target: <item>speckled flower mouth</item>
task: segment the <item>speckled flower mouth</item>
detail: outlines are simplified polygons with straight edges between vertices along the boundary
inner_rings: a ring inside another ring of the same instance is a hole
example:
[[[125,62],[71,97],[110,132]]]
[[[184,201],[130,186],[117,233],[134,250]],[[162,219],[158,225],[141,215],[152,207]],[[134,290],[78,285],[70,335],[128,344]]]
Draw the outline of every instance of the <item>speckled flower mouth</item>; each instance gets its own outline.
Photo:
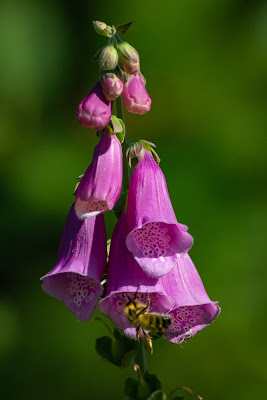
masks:
[[[157,222],[152,222],[145,224],[140,228],[134,230],[131,235],[134,243],[140,254],[146,257],[156,257],[165,256],[170,253],[171,249],[170,246],[171,236],[174,236],[170,226],[168,224]],[[174,248],[172,253],[176,253],[176,249]]]
[[[109,211],[109,209],[106,201],[105,200],[97,199],[93,199],[83,200],[79,197],[77,197],[75,205],[75,209],[77,216],[81,219],[87,218],[98,215],[98,214],[103,213]]]
[[[165,331],[164,336],[170,341],[174,343],[180,343],[187,340],[193,336],[199,331],[204,328],[212,322],[219,315],[220,310],[216,302],[207,304],[191,306],[186,306],[178,307],[174,309],[169,311],[169,313],[173,319],[172,324],[169,329]]]
[[[103,291],[103,288],[99,282],[92,278],[75,273],[67,272],[68,273],[61,272],[56,275],[43,277],[43,283],[42,287],[45,292],[52,296],[56,297],[63,302],[78,319],[82,321],[86,321],[90,319],[98,300]]]
[[[157,221],[159,222],[149,222],[134,230],[129,233],[126,239],[126,246],[145,273],[149,276],[158,278],[164,275],[170,271],[176,263],[178,258],[192,246],[192,237],[185,231],[181,229],[179,224],[171,224]]]

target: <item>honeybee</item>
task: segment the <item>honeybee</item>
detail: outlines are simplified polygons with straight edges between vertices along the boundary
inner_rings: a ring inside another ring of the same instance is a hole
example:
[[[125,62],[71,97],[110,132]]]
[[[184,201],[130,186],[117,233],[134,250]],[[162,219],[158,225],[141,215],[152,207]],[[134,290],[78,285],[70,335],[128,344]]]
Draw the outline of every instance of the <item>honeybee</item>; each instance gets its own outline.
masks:
[[[150,302],[150,297],[148,296],[146,305],[136,299],[139,285],[132,300],[127,294],[129,301],[125,306],[124,312],[129,322],[136,327],[136,339],[139,340],[140,336],[140,330],[142,329],[143,334],[149,339],[152,339],[146,334],[145,330],[156,333],[162,333],[166,329],[172,324],[172,317],[167,314],[163,314],[155,312],[149,312]]]

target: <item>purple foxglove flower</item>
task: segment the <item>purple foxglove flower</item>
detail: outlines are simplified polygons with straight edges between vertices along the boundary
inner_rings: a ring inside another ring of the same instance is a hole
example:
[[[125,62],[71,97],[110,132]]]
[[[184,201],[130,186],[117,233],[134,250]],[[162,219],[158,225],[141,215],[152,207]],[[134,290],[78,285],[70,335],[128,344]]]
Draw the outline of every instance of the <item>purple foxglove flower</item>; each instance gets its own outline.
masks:
[[[106,73],[102,76],[102,88],[104,96],[109,100],[114,100],[119,97],[122,93],[123,89],[123,84],[122,82],[115,73],[110,72]]]
[[[126,110],[132,113],[137,114],[144,114],[150,110],[151,106],[151,99],[147,92],[141,76],[138,74],[133,75],[129,75],[126,84],[125,82],[122,94],[123,103]]]
[[[106,236],[104,220],[102,215],[83,221],[79,220],[75,213],[73,204],[69,213],[64,229],[55,266],[50,272],[41,278],[43,280],[42,289],[48,294],[57,298],[62,301],[71,312],[81,321],[88,321],[91,317],[95,308],[99,298],[103,291],[100,281],[103,275],[106,265]]]
[[[127,249],[125,243],[125,239],[128,231],[126,215],[123,213],[115,228],[112,236],[108,270],[107,285],[107,295],[99,304],[99,308],[100,312],[109,317],[116,326],[128,336],[134,339],[136,338],[136,327],[131,324],[127,319],[124,313],[124,309],[129,300],[127,296],[134,297],[137,287],[140,283],[137,299],[142,302],[146,302],[148,293],[150,297],[150,312],[166,312],[174,306],[174,302],[166,293],[160,280],[147,276],[142,270],[134,259],[132,255]]]
[[[119,197],[122,184],[122,152],[121,145],[115,134],[110,134],[107,128],[103,133],[101,138],[98,144],[95,148],[93,160],[82,178],[76,191],[76,195],[75,210],[78,217],[82,219],[91,217],[108,211],[112,209]]]
[[[200,330],[212,323],[216,319],[220,312],[220,308],[217,303],[210,300],[205,290],[200,277],[188,253],[179,258],[174,268],[167,274],[162,277],[162,283],[166,293],[175,301],[175,306],[167,313],[172,316],[173,320],[171,327],[165,331],[164,335],[170,342],[179,343],[195,335]]]
[[[112,103],[106,99],[102,92],[102,87],[100,81],[98,81],[87,96],[83,99],[79,106],[77,116],[79,123],[84,126],[97,130],[102,130],[109,122],[111,117],[111,113]]]
[[[126,240],[128,250],[131,251],[135,259],[146,274],[153,277],[158,277],[162,276],[170,271],[176,263],[179,257],[190,249],[193,243],[193,238],[187,232],[187,226],[178,223],[169,197],[166,181],[163,173],[150,152],[144,149],[140,153],[137,166],[134,169],[131,177],[128,195],[127,214],[129,233]]]
[[[212,302],[206,293],[200,278],[187,252],[179,259],[173,269],[163,277],[157,279],[148,276],[141,270],[139,266],[125,246],[125,237],[127,236],[128,228],[125,215],[123,214],[114,231],[112,238],[109,264],[108,268],[107,291],[107,295],[99,304],[99,311],[112,320],[113,323],[129,337],[135,339],[136,337],[136,327],[129,322],[124,313],[125,307],[129,301],[129,297],[133,299],[138,286],[138,291],[137,300],[146,304],[148,295],[150,299],[150,306],[148,312],[164,313],[172,317],[172,323],[169,328],[164,331],[164,335],[171,343],[180,343],[192,336],[215,320],[219,313],[220,309],[216,302]]]

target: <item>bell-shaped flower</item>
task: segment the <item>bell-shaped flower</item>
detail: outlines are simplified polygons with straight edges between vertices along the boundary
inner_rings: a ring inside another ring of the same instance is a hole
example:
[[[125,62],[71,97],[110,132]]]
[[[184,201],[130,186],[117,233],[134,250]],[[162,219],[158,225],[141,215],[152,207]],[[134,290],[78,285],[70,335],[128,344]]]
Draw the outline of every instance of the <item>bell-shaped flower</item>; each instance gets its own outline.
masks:
[[[108,211],[112,209],[119,197],[122,184],[122,152],[121,145],[115,134],[110,134],[108,127],[103,133],[101,138],[98,144],[95,148],[92,162],[86,171],[79,184],[75,194],[76,194],[75,210],[78,217],[82,219],[91,217]]]
[[[151,106],[151,99],[147,92],[141,76],[139,73],[132,75],[128,75],[127,80],[124,84],[122,95],[123,104],[127,111],[136,114],[144,114],[150,110]]]
[[[102,130],[109,122],[111,117],[111,113],[112,105],[111,101],[107,100],[102,91],[102,86],[100,81],[98,81],[87,96],[83,99],[79,106],[77,115],[78,121],[81,125],[97,130]]]
[[[138,157],[138,163],[134,169],[131,177],[128,195],[127,216],[129,231],[126,241],[128,250],[131,251],[135,259],[146,274],[152,277],[158,277],[162,276],[170,271],[176,263],[179,257],[190,249],[193,243],[193,238],[187,232],[187,226],[178,223],[169,197],[166,181],[163,173],[155,161],[150,151],[143,148]]]
[[[125,308],[130,299],[134,299],[137,290],[136,300],[146,305],[149,296],[150,301],[150,305],[146,313],[156,313],[162,318],[166,317],[171,318],[171,323],[169,327],[163,331],[164,336],[172,343],[180,343],[192,336],[215,320],[219,313],[220,309],[216,302],[212,302],[206,293],[200,278],[187,252],[181,257],[180,257],[172,270],[167,274],[160,278],[153,278],[146,275],[139,266],[125,246],[125,237],[127,236],[128,228],[125,215],[124,213],[116,226],[112,237],[107,282],[107,295],[99,304],[99,308],[100,312],[107,316],[126,335],[131,338],[136,339],[137,326],[130,323],[125,313]]]
[[[107,291],[106,296],[99,304],[99,308],[100,312],[109,317],[116,326],[128,336],[134,339],[136,338],[136,327],[129,322],[124,312],[125,306],[129,301],[129,297],[133,299],[138,286],[138,294],[136,299],[146,304],[148,293],[150,298],[150,311],[165,313],[175,305],[174,301],[165,293],[162,283],[159,279],[152,278],[145,274],[126,247],[125,241],[128,231],[126,215],[123,213],[113,232],[110,251],[107,280]]]
[[[41,278],[43,280],[42,289],[48,294],[57,298],[62,301],[71,312],[81,321],[88,321],[91,317],[101,294],[103,293],[103,288],[100,282],[106,266],[106,235],[103,215],[101,215],[82,221],[77,218],[73,205],[69,213],[64,229],[55,266],[50,272]]]
[[[169,329],[165,331],[165,336],[170,342],[179,343],[195,335],[200,330],[212,323],[216,319],[220,312],[217,302],[212,302],[209,298],[206,292],[200,277],[188,253],[181,256],[172,270],[161,278],[165,292],[174,300],[175,305],[168,313],[172,318],[172,324]]]

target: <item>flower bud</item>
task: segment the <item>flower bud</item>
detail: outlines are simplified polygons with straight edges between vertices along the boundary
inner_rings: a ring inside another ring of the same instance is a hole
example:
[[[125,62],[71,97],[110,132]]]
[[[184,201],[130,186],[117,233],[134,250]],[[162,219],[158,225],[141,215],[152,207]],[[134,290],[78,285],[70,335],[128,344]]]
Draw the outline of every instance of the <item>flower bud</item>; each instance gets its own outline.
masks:
[[[109,123],[111,115],[111,102],[105,98],[102,92],[101,82],[99,80],[90,92],[82,101],[79,106],[77,116],[79,123],[84,126],[97,130],[101,130]]]
[[[116,49],[112,46],[106,46],[102,51],[100,57],[100,68],[104,70],[114,70],[118,63],[118,54]]]
[[[143,82],[142,77],[138,74],[130,75],[128,81],[124,84],[124,88],[122,94],[123,103],[126,110],[132,113],[137,114],[143,114],[149,111],[151,107],[151,99],[147,92]]]
[[[122,82],[116,74],[111,72],[109,72],[102,75],[102,89],[103,93],[107,100],[113,101],[114,100],[120,96],[123,90],[123,84]]]
[[[116,28],[113,26],[111,27],[103,22],[99,21],[93,21],[93,24],[96,32],[101,35],[108,37],[110,37],[116,33]]]
[[[140,66],[139,55],[135,48],[130,45],[130,44],[126,42],[122,42],[118,44],[119,63],[121,68],[126,72],[130,74],[133,74],[140,71]]]

